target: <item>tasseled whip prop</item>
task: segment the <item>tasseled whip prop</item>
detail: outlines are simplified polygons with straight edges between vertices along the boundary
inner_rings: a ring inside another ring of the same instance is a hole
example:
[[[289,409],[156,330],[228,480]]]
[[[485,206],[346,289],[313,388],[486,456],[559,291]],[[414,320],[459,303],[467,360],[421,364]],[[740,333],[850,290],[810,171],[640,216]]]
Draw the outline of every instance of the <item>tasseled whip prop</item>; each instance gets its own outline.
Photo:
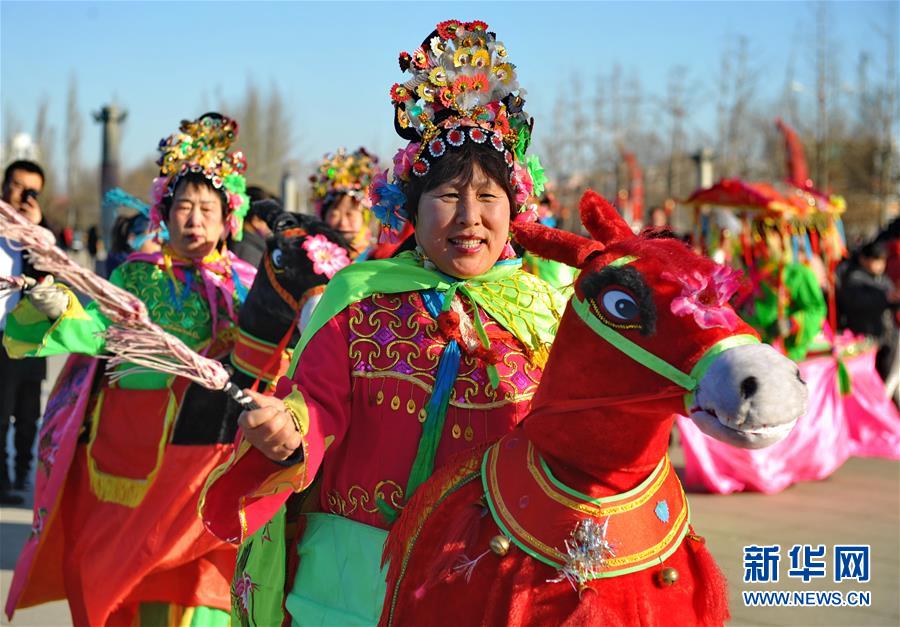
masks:
[[[259,406],[236,385],[232,382],[226,369],[220,362],[205,357],[190,349],[181,341],[152,322],[142,301],[133,295],[74,262],[56,246],[56,238],[49,230],[33,224],[7,203],[0,200],[0,236],[19,243],[36,269],[49,273],[95,300],[103,314],[114,323],[105,331],[105,349],[112,354],[107,366],[110,378],[115,381],[139,369],[112,370],[121,364],[130,363],[145,368],[187,378],[206,388],[225,392],[245,409],[255,409]],[[25,288],[26,284],[22,277],[0,277],[0,289]]]
[[[9,291],[14,291],[23,290],[28,286],[28,281],[23,276],[12,276],[0,275],[0,296],[3,296],[4,292]]]

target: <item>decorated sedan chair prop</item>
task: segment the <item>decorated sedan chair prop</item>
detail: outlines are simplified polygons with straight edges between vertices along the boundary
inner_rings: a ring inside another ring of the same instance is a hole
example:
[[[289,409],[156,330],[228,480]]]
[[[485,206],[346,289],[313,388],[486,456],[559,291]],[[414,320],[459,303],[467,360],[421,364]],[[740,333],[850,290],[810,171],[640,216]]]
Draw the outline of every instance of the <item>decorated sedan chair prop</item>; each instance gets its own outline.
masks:
[[[515,241],[543,258],[560,261],[580,270],[529,414],[520,426],[494,444],[483,446],[446,464],[414,495],[386,541],[387,591],[380,625],[428,624],[438,615],[445,624],[525,625],[596,624],[720,624],[728,618],[726,584],[703,541],[693,530],[683,490],[666,453],[676,413],[687,412],[703,432],[732,446],[756,448],[769,445],[784,437],[805,409],[807,391],[795,363],[763,343],[726,303],[736,287],[735,272],[695,254],[677,239],[637,237],[607,201],[589,190],[581,202],[582,221],[595,240],[535,224],[515,224]]]
[[[742,316],[763,338],[797,362],[810,391],[809,408],[789,437],[769,449],[757,451],[737,451],[704,437],[689,419],[678,418],[685,458],[685,483],[689,488],[724,493],[746,490],[775,493],[799,481],[820,480],[830,475],[850,456],[900,458],[900,417],[874,367],[875,347],[861,338],[835,334],[835,269],[846,254],[841,215],[845,209],[843,198],[819,192],[809,180],[800,142],[793,130],[779,120],[778,124],[785,138],[788,176],[783,182],[771,183],[724,179],[709,188],[697,190],[685,202],[695,208],[694,240],[705,253],[743,272],[748,281],[733,302]]]

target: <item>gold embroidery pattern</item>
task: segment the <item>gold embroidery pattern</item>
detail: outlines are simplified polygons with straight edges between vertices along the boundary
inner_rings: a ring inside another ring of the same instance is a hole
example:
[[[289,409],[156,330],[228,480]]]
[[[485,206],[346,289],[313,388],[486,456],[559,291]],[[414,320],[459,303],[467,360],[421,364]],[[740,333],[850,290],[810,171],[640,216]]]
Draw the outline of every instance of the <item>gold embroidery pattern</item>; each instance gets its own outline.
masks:
[[[350,306],[349,313],[350,347],[349,354],[353,364],[353,377],[406,379],[429,394],[432,390],[441,352],[447,341],[439,333],[438,324],[429,315],[418,292],[395,295],[376,294]],[[489,381],[484,363],[467,355],[463,356],[450,404],[458,407],[487,409],[530,399],[536,390],[542,369],[530,360],[521,344],[498,324],[482,312],[482,319],[486,331],[493,336],[493,349],[501,355],[501,361],[497,364],[500,377],[499,390],[494,390]]]
[[[345,497],[338,489],[331,490],[327,495],[328,508],[331,513],[347,517],[359,510],[371,514],[378,513],[377,501],[381,499],[396,510],[401,510],[404,504],[404,490],[399,484],[391,480],[383,480],[376,484],[374,491],[371,495],[366,489],[357,484],[350,487]]]

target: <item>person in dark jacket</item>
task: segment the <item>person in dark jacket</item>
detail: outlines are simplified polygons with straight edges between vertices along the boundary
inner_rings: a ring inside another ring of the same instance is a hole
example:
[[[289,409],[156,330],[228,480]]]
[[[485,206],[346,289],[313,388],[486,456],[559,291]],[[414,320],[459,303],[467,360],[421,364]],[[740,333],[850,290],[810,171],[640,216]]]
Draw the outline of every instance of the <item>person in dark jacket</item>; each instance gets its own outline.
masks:
[[[41,386],[46,374],[46,358],[34,358],[11,360],[4,349],[0,348],[0,504],[14,505],[23,503],[23,498],[10,492],[13,487],[18,491],[27,490],[38,420],[40,416]],[[2,199],[17,209],[33,223],[48,227],[37,197],[44,185],[44,172],[39,165],[31,161],[19,160],[11,163],[4,172],[2,187]],[[0,238],[0,254],[10,267],[7,273],[39,278],[44,275],[36,271],[21,252],[7,240]],[[12,481],[9,472],[6,445],[8,432],[11,422],[14,426],[15,459],[15,475]],[[7,311],[15,305],[16,294],[0,300],[0,341],[5,327]]]
[[[268,220],[272,214],[280,212],[280,205],[274,195],[259,187],[249,185],[246,192],[251,200],[251,204],[243,223],[243,238],[239,241],[230,238],[228,245],[228,249],[240,258],[255,267],[259,265],[266,250],[266,240],[272,232],[268,224]]]
[[[874,339],[879,346],[876,358],[876,368],[882,378],[886,381],[897,366],[899,336],[893,313],[900,304],[900,291],[896,290],[885,273],[887,252],[884,242],[873,242],[862,247],[858,253],[856,261],[851,263],[838,291],[838,307],[841,318],[841,326],[854,332]]]

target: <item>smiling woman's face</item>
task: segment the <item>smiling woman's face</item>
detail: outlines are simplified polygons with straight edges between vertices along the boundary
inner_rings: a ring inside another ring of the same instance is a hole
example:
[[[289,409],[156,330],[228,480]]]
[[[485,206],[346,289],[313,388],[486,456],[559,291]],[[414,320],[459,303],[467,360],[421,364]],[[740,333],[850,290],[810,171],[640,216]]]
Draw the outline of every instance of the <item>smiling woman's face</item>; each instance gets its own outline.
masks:
[[[430,260],[445,274],[464,279],[481,275],[492,267],[500,258],[508,238],[510,219],[510,201],[504,188],[496,181],[487,175],[479,165],[475,163],[471,179],[468,183],[461,183],[459,178],[449,181],[421,194],[419,199],[415,229],[416,239]]]

